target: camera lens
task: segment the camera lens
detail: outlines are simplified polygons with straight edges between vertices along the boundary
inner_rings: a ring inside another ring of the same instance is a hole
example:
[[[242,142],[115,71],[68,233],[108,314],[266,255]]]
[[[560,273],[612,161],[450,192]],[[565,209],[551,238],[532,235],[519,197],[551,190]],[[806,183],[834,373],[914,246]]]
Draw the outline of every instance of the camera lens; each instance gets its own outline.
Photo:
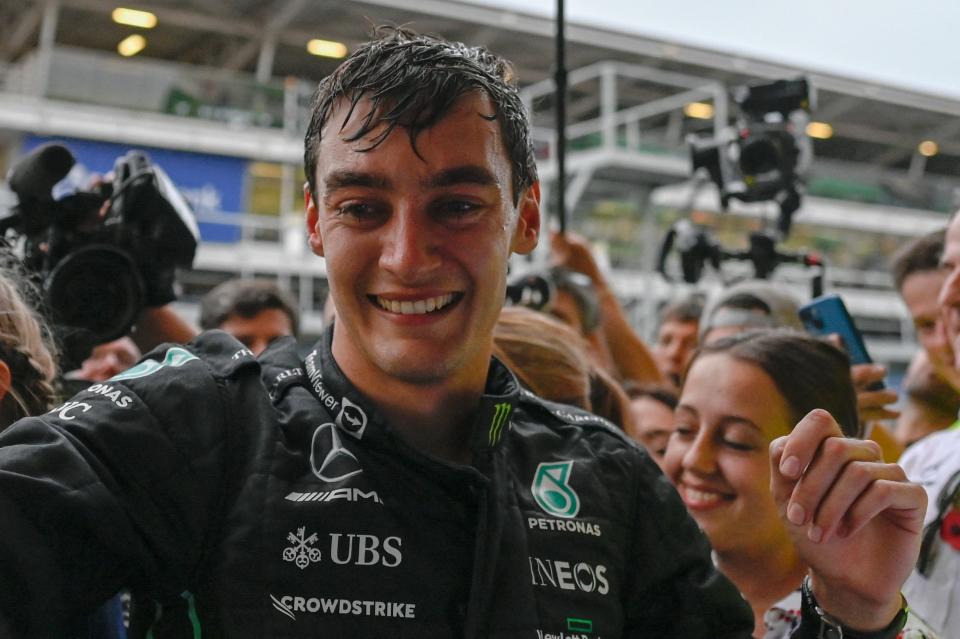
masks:
[[[64,257],[51,272],[45,285],[45,300],[56,322],[71,327],[81,328],[91,332],[98,343],[113,340],[127,333],[144,305],[144,287],[135,263],[128,254],[110,246],[102,245],[88,245]]]
[[[779,147],[770,138],[762,138],[744,142],[740,155],[740,165],[742,172],[746,175],[758,175],[778,169],[781,163],[781,155]]]

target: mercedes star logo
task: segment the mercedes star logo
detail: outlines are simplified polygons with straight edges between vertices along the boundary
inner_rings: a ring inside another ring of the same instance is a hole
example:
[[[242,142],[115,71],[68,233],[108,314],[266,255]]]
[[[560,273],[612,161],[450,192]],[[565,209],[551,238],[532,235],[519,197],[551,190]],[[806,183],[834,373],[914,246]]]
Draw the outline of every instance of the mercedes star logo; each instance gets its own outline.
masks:
[[[336,425],[328,422],[318,427],[313,434],[311,449],[311,466],[314,473],[317,477],[326,482],[339,482],[364,471],[354,454],[343,446]]]

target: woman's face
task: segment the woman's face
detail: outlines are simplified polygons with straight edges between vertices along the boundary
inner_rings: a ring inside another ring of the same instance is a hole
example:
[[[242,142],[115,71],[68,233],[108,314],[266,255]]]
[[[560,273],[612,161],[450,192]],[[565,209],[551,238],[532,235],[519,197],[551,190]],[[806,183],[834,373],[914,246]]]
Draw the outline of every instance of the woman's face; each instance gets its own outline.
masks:
[[[788,434],[792,426],[788,406],[769,376],[760,367],[736,359],[723,353],[700,356],[689,369],[676,414],[676,428],[668,443],[663,466],[666,474],[676,486],[686,506],[718,552],[748,550],[755,552],[761,548],[790,543],[770,492],[769,445],[773,439]]]

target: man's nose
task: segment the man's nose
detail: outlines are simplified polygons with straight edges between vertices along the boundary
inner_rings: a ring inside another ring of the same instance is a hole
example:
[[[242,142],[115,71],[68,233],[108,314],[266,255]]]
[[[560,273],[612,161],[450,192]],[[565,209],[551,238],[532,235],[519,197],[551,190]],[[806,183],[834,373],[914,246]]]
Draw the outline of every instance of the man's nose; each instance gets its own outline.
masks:
[[[396,211],[385,231],[385,237],[380,258],[380,266],[395,275],[400,281],[414,283],[422,274],[432,271],[442,262],[429,221],[421,220],[417,212],[409,209]]]
[[[943,284],[938,297],[938,303],[941,308],[949,306],[954,307],[960,306],[960,268],[953,268],[950,272]]]

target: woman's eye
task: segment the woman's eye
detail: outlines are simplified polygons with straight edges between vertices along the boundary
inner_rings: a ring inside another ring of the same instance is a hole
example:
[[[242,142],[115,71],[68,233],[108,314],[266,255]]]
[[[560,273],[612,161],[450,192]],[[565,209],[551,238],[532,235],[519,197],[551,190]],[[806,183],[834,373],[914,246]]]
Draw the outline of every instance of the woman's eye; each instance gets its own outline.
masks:
[[[742,451],[746,452],[754,450],[754,445],[744,442],[727,439],[722,440],[724,445],[730,448],[738,451]]]

